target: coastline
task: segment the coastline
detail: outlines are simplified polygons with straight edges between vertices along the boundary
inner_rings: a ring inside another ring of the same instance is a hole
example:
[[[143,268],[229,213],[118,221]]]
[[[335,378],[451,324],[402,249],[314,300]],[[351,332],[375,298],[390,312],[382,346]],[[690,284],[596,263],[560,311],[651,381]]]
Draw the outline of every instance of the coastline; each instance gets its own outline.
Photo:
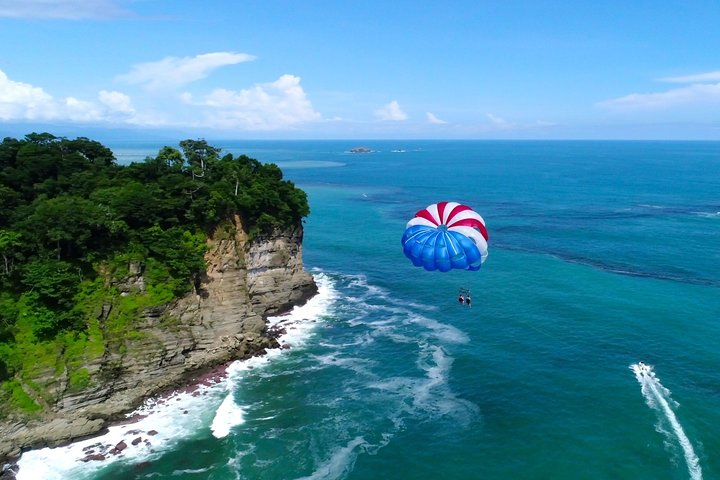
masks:
[[[216,383],[226,377],[226,369],[233,362],[247,359],[266,354],[268,349],[280,347],[277,341],[268,328],[267,334],[259,335],[244,343],[251,348],[237,351],[232,342],[228,341],[227,350],[222,352],[209,351],[204,354],[203,367],[179,371],[168,371],[166,377],[131,388],[113,393],[103,402],[83,409],[68,412],[64,415],[48,416],[27,422],[20,420],[3,425],[5,433],[15,434],[2,439],[5,443],[0,461],[3,465],[2,472],[8,470],[6,464],[15,463],[24,452],[38,448],[51,447],[61,447],[76,442],[102,435],[112,426],[128,422],[128,416],[144,406],[149,400],[166,398],[180,392],[192,394],[202,387]],[[242,355],[232,356],[238,352]],[[5,453],[11,448],[11,453]]]
[[[139,469],[166,445],[173,442],[194,429],[208,428],[208,405],[215,416],[220,416],[234,384],[232,377],[265,364],[302,343],[316,323],[315,315],[306,313],[318,308],[312,303],[325,303],[328,288],[325,295],[319,292],[285,314],[269,317],[266,322],[267,328],[267,338],[273,341],[273,347],[259,349],[251,355],[223,362],[205,369],[188,372],[183,381],[155,391],[142,399],[135,407],[118,413],[112,418],[106,420],[101,428],[91,434],[67,439],[54,446],[45,446],[24,450],[19,456],[6,460],[0,473],[0,480],[13,479],[60,478],[53,469],[65,470],[83,468],[98,469],[115,460],[132,461]],[[219,438],[230,433],[228,428],[240,423],[242,419],[215,418],[213,424],[219,420],[223,427],[219,432],[211,425],[212,435]],[[202,414],[192,413],[202,410]],[[230,414],[239,412],[231,410]]]
[[[150,391],[130,408],[115,412],[106,419],[94,430],[85,434],[56,438],[52,445],[43,445],[21,448],[19,454],[2,458],[0,470],[0,480],[5,480],[19,478],[20,460],[24,454],[45,448],[61,448],[91,441],[108,435],[113,428],[135,425],[152,415],[156,410],[183,396],[195,397],[206,396],[215,388],[223,385],[228,376],[228,368],[235,362],[240,362],[267,355],[267,348],[262,348],[248,356],[227,361],[201,369],[187,372],[183,377],[169,386],[163,386],[154,391]],[[135,428],[124,428],[126,436],[134,436],[130,440],[124,439],[114,443],[96,442],[82,449],[86,454],[80,461],[87,462],[95,462],[107,460],[122,453],[129,446],[142,446],[152,449],[152,438],[159,433],[156,429],[143,430]],[[277,337],[268,336],[276,341]]]

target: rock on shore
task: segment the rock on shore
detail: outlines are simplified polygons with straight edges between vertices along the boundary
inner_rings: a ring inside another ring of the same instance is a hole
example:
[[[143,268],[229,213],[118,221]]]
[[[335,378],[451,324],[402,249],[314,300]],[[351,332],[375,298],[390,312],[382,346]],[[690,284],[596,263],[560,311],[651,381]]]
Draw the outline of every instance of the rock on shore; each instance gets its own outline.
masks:
[[[302,268],[302,227],[249,241],[237,216],[232,234],[210,238],[206,258],[208,269],[194,292],[165,307],[146,310],[134,325],[137,334],[121,343],[106,341],[105,351],[101,358],[85,366],[90,374],[90,386],[81,392],[69,391],[67,379],[50,372],[38,382],[51,390],[57,401],[46,408],[39,419],[30,422],[17,418],[5,419],[0,425],[0,460],[6,460],[20,454],[24,449],[63,445],[100,432],[111,422],[122,419],[124,414],[139,406],[146,398],[166,390],[179,387],[216,366],[234,360],[261,354],[267,349],[279,346],[273,335],[267,331],[266,316],[288,311],[295,305],[302,304],[318,291],[311,275]],[[145,288],[141,268],[136,268],[136,274],[122,285],[129,290]],[[98,315],[101,323],[112,310],[113,305],[105,305]]]

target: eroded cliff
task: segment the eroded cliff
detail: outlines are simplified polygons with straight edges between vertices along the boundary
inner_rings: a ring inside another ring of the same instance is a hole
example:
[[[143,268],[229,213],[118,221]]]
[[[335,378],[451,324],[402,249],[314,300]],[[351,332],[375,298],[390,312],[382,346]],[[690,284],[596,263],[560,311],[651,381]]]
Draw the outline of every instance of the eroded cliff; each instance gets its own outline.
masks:
[[[302,268],[302,227],[249,241],[239,219],[235,217],[208,240],[207,271],[196,283],[194,292],[168,305],[143,310],[133,321],[132,335],[118,335],[106,329],[106,321],[113,313],[113,303],[105,303],[97,314],[103,337],[103,352],[83,366],[88,378],[84,388],[74,387],[67,371],[48,370],[39,374],[36,381],[50,395],[38,396],[45,409],[33,419],[11,417],[0,423],[0,459],[19,455],[21,449],[60,445],[99,431],[109,423],[138,406],[145,398],[187,382],[191,376],[222,363],[259,354],[267,348],[278,346],[276,340],[267,332],[265,318],[289,310],[295,305],[303,303],[318,291],[312,276]],[[127,278],[118,287],[127,294],[143,290],[145,284],[141,265],[133,265]]]

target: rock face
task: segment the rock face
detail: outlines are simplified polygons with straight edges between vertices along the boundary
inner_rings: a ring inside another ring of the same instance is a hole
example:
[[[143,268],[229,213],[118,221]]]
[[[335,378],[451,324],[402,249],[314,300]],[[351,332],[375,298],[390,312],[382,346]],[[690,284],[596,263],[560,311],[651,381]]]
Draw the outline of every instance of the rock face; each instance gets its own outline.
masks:
[[[169,305],[144,311],[134,324],[135,334],[118,342],[107,340],[103,357],[86,365],[91,381],[85,390],[72,392],[64,375],[51,380],[57,402],[47,406],[42,419],[29,423],[16,419],[6,419],[0,426],[0,460],[18,455],[22,449],[62,445],[99,431],[112,421],[140,405],[144,399],[159,392],[187,383],[190,377],[222,363],[263,353],[266,348],[278,347],[277,341],[266,331],[266,316],[288,311],[295,305],[303,303],[318,291],[310,274],[302,269],[302,227],[249,241],[238,217],[232,219],[232,225],[208,240],[207,271],[197,282],[195,291]],[[145,286],[140,267],[131,266],[131,278],[124,283],[128,290],[142,290]],[[97,317],[102,321],[112,310],[112,305],[105,305]]]

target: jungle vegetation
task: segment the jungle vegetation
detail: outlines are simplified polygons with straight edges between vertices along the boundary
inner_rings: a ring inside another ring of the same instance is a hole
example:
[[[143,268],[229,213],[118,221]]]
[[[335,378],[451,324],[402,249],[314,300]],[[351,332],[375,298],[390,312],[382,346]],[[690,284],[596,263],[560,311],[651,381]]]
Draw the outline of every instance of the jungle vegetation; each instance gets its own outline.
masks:
[[[280,168],[242,155],[223,154],[204,140],[183,140],[177,148],[165,146],[156,156],[128,165],[119,165],[110,149],[83,136],[73,140],[46,133],[31,133],[21,139],[5,138],[0,145],[0,383],[0,417],[9,410],[36,411],[53,400],[36,380],[42,372],[54,371],[68,375],[70,388],[84,389],[91,381],[83,364],[103,354],[109,335],[132,336],[132,321],[139,309],[164,304],[192,290],[198,275],[205,270],[204,256],[208,234],[237,214],[251,237],[298,225],[310,211],[305,193],[283,178]],[[142,265],[146,287],[143,293],[121,298],[112,281],[128,276],[129,264]],[[107,301],[114,303],[113,314],[100,329],[97,313]]]

